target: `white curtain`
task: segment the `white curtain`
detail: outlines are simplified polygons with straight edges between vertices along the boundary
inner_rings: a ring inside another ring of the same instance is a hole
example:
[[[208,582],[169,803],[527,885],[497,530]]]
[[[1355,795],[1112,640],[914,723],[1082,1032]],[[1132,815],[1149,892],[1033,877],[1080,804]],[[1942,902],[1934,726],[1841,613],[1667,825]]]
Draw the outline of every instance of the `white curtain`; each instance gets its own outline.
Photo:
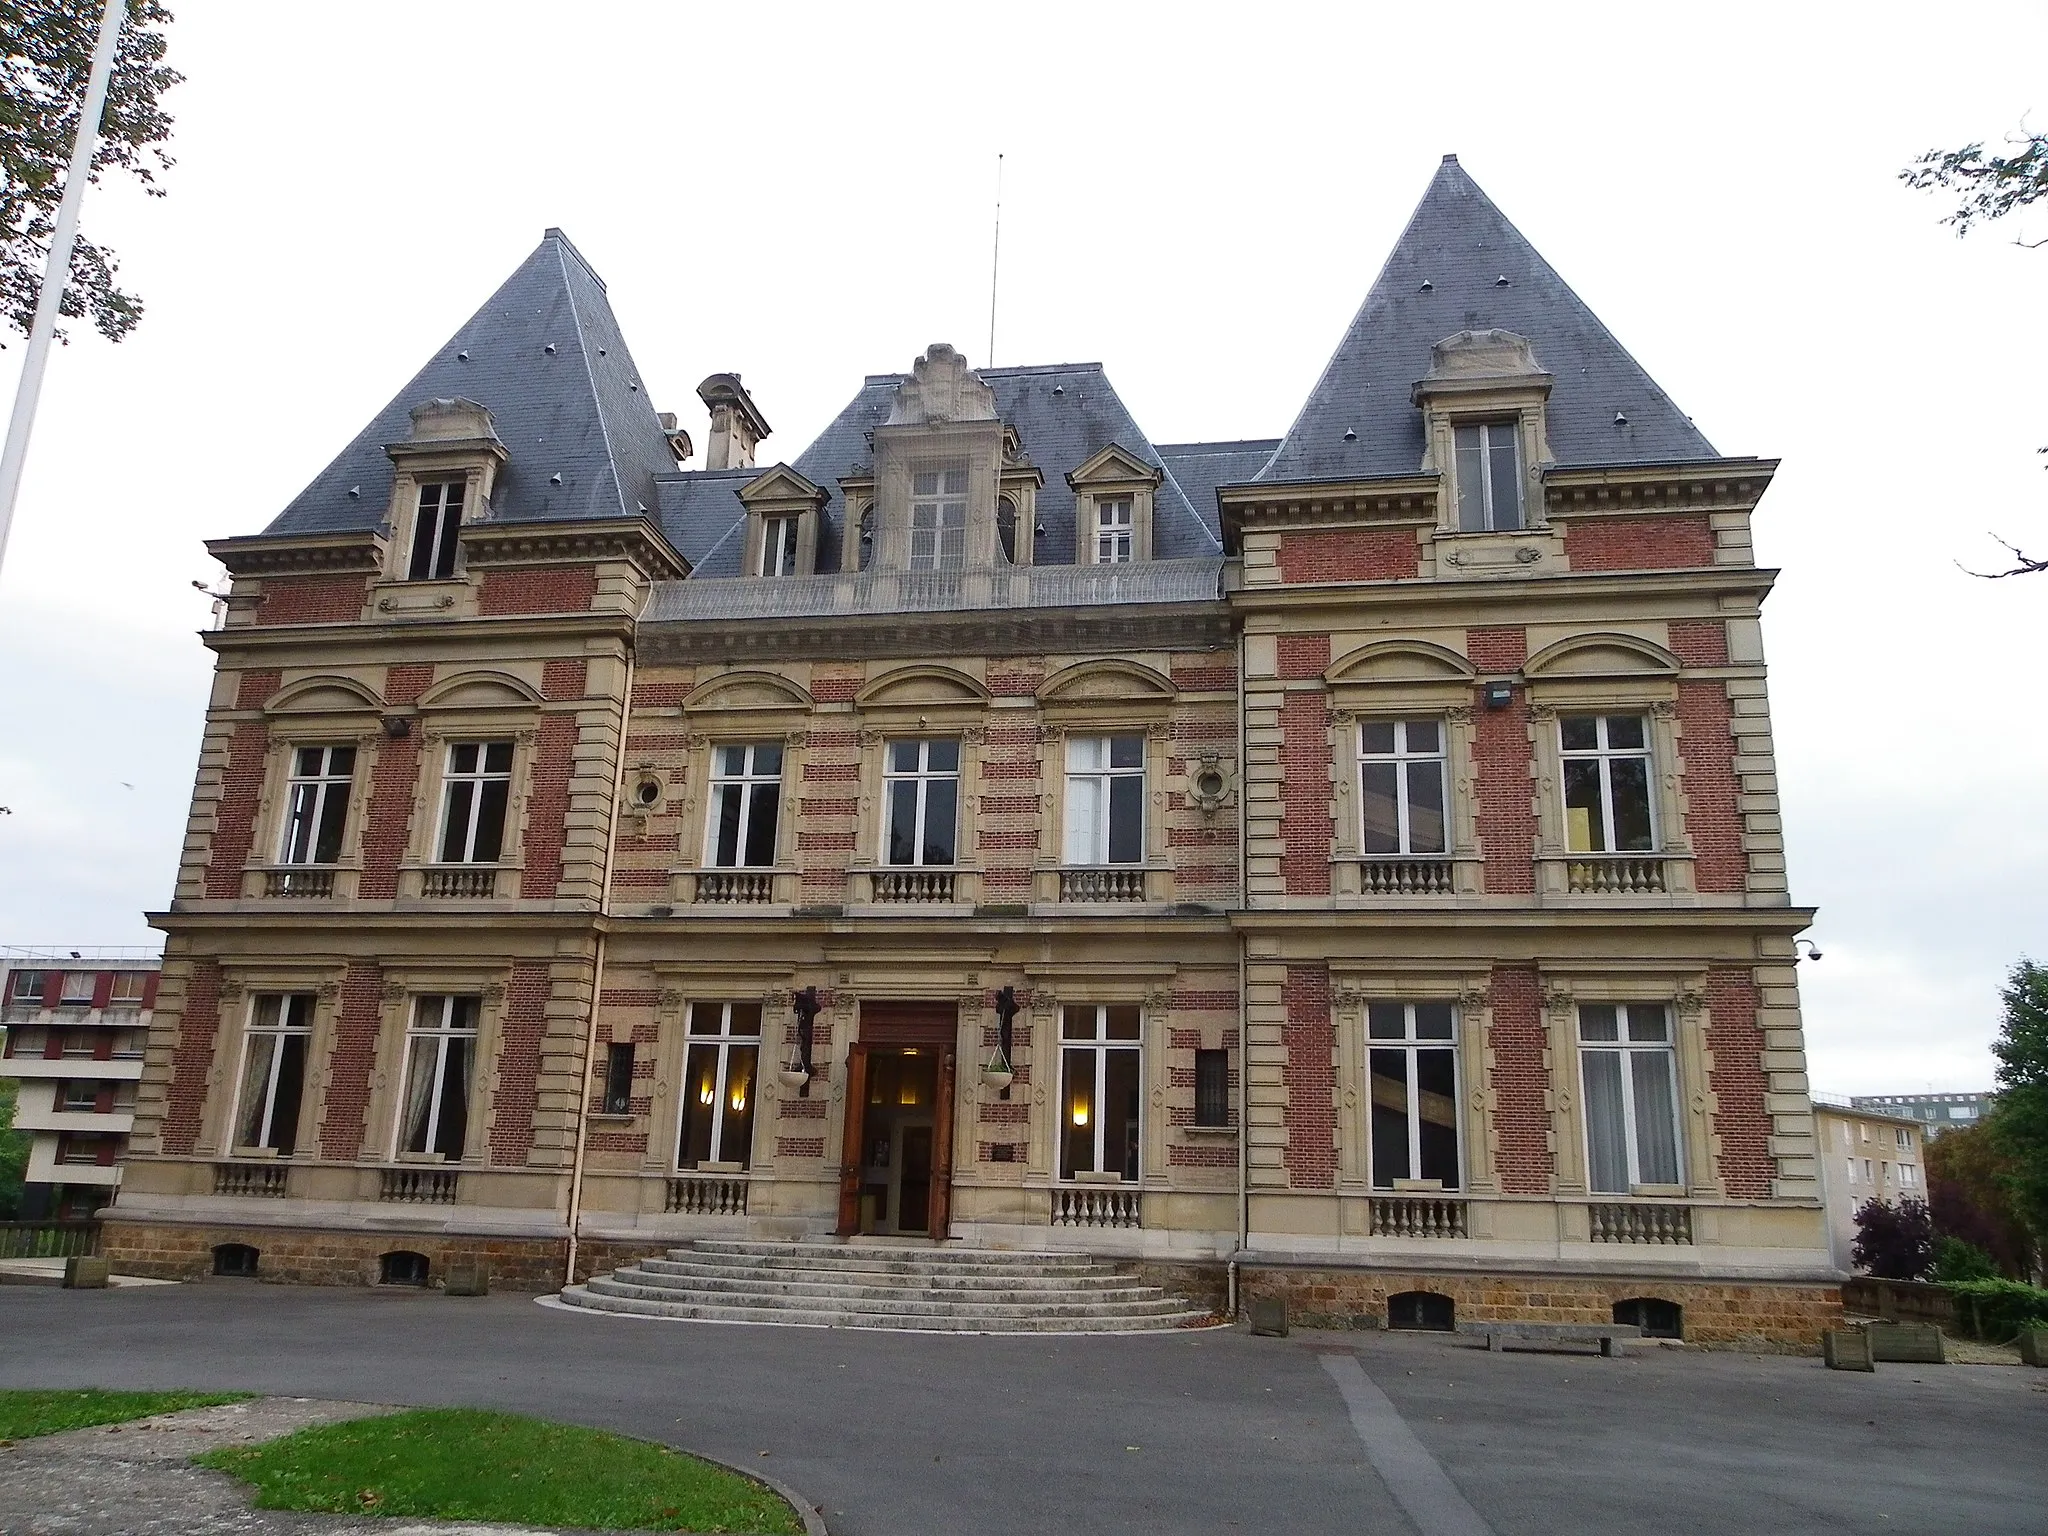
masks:
[[[1670,1053],[1662,1050],[1641,1050],[1630,1053],[1632,1074],[1640,1183],[1673,1185],[1680,1182],[1679,1163]]]
[[[1588,1133],[1589,1173],[1590,1188],[1597,1193],[1627,1194],[1630,1187],[1621,1053],[1614,1051],[1583,1051],[1584,1103]]]

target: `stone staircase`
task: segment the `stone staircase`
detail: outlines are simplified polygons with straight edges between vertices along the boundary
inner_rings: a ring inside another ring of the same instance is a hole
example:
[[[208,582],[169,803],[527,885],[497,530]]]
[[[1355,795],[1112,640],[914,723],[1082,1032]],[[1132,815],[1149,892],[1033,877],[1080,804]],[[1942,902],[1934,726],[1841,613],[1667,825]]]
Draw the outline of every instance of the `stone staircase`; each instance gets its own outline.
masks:
[[[1104,1261],[1081,1255],[1030,1253],[861,1242],[782,1242],[705,1239],[560,1292],[561,1303],[590,1310],[681,1319],[864,1329],[983,1333],[1125,1333],[1166,1331],[1205,1324],[1209,1315]]]

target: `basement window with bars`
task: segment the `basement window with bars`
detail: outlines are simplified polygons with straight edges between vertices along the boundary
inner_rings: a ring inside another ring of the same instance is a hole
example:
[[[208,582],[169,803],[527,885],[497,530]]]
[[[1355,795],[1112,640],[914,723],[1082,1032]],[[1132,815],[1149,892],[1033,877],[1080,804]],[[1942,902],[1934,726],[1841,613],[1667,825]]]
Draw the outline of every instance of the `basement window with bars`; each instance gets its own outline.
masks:
[[[602,1113],[621,1116],[630,1114],[635,1053],[635,1046],[630,1043],[613,1043],[608,1046],[602,1100]]]
[[[1359,761],[1362,852],[1369,857],[1442,855],[1446,850],[1446,769],[1443,725],[1437,720],[1365,721],[1359,725]]]
[[[1423,1187],[1454,1190],[1461,1186],[1456,1011],[1451,1003],[1378,1003],[1367,1004],[1370,1140],[1373,1188],[1387,1190]]]
[[[1646,718],[1633,715],[1563,717],[1559,723],[1563,772],[1567,848],[1572,852],[1649,852],[1656,847],[1651,767]]]
[[[783,755],[781,744],[724,744],[713,748],[710,812],[707,823],[705,865],[715,868],[767,868],[775,864]]]
[[[461,1161],[466,1145],[481,1006],[480,997],[443,995],[417,997],[407,1037],[398,1150],[403,1155]]]
[[[294,749],[288,789],[287,811],[278,858],[282,864],[330,864],[340,860],[350,797],[356,750],[353,746],[302,746]]]
[[[1199,1127],[1214,1128],[1230,1126],[1229,1052],[1222,1049],[1197,1049],[1195,1053],[1195,1089],[1194,1124]]]
[[[1453,429],[1459,529],[1464,532],[1513,531],[1524,526],[1518,422],[1509,420],[1458,425]]]
[[[448,579],[454,576],[465,489],[464,482],[428,482],[419,487],[407,579],[418,581]]]
[[[458,742],[449,746],[445,781],[440,859],[441,863],[494,864],[501,858],[513,764],[513,742]]]
[[[688,1017],[683,1109],[677,1157],[680,1171],[715,1164],[745,1170],[750,1163],[756,1077],[761,1040],[762,1011],[759,1004],[724,1002],[692,1002]]]
[[[303,1101],[305,1071],[315,1000],[312,994],[262,994],[251,999],[250,1019],[245,1035],[235,1117],[234,1151],[241,1152],[269,1151],[286,1158],[295,1152]]]

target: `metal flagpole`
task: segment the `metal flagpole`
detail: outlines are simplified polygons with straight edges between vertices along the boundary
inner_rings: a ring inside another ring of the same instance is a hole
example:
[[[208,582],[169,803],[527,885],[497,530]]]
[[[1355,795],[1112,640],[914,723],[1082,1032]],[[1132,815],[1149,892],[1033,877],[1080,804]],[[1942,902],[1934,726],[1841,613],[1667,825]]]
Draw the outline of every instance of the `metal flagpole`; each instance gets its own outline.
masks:
[[[999,152],[998,159],[994,222],[994,238],[992,250],[989,338],[986,366],[993,367],[996,327],[996,307],[1000,244],[1000,213],[1002,189],[1003,155]]]
[[[0,562],[3,566],[13,512],[54,330],[75,244],[81,204],[97,142],[127,0],[106,0],[70,165],[54,227],[51,247],[28,342],[0,466]]]

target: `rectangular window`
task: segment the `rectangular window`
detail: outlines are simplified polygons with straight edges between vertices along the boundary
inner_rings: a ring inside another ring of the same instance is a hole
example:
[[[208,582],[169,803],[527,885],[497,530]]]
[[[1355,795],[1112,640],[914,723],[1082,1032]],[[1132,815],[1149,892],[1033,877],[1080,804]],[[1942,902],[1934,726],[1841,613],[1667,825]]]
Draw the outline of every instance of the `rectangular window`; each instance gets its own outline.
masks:
[[[794,575],[797,570],[798,538],[799,521],[795,518],[770,517],[763,520],[759,570],[763,576]]]
[[[1359,727],[1361,850],[1366,856],[1441,855],[1446,851],[1446,770],[1443,727],[1437,720],[1364,722]]]
[[[58,1105],[61,1111],[69,1113],[95,1113],[99,1102],[99,1084],[95,1081],[74,1079],[60,1083],[58,1091]]]
[[[631,1104],[635,1049],[632,1043],[613,1043],[608,1045],[603,1100],[603,1113],[610,1115],[626,1115],[631,1113]]]
[[[914,473],[910,534],[909,569],[917,571],[960,569],[963,565],[966,516],[967,470],[963,465]]]
[[[1901,1185],[1913,1187],[1917,1183],[1916,1165],[1903,1163],[1898,1166]]]
[[[1567,849],[1573,852],[1646,852],[1656,847],[1651,788],[1651,767],[1645,718],[1638,716],[1563,717],[1559,724],[1564,777]]]
[[[885,863],[893,866],[926,865],[950,866],[956,862],[957,819],[960,745],[957,740],[898,740],[887,742],[885,772],[887,815]]]
[[[235,1121],[235,1151],[269,1149],[284,1157],[295,1152],[302,1107],[306,1063],[315,999],[311,994],[257,995],[252,1001],[249,1027],[245,1036]]]
[[[1138,736],[1070,738],[1066,746],[1065,863],[1071,866],[1142,863],[1144,855],[1144,737]]]
[[[328,864],[340,860],[356,752],[354,746],[305,746],[294,749],[288,789],[287,812],[278,861],[287,864]]]
[[[1459,425],[1454,428],[1459,529],[1466,532],[1518,530],[1524,524],[1518,424],[1513,420]]]
[[[1895,1145],[1900,1150],[1908,1150],[1910,1146],[1910,1132],[1903,1127],[1895,1128]]]
[[[1141,1067],[1141,1012],[1137,1005],[1107,1006],[1066,1006],[1062,1011],[1060,1177],[1070,1179],[1086,1173],[1113,1173],[1132,1183],[1139,1179]]]
[[[1638,1185],[1673,1186],[1682,1180],[1678,1135],[1676,1070],[1668,1009],[1658,1004],[1588,1005],[1578,1008],[1590,1186],[1595,1193],[1627,1194]]]
[[[783,748],[778,744],[718,745],[712,749],[713,765],[705,863],[714,868],[766,868],[775,864]]]
[[[1095,530],[1094,557],[1096,563],[1128,563],[1134,559],[1133,525],[1133,502],[1129,498],[1095,501]]]
[[[494,864],[501,857],[513,762],[513,745],[510,741],[453,743],[449,747],[440,856],[440,863]]]
[[[45,1005],[49,973],[31,970],[21,970],[13,973],[10,985],[9,1002],[39,1009]]]
[[[1195,1053],[1195,1098],[1194,1125],[1207,1127],[1222,1127],[1230,1125],[1229,1052],[1222,1049],[1198,1049]]]
[[[1367,1012],[1372,1187],[1391,1191],[1399,1181],[1428,1181],[1450,1191],[1461,1187],[1456,1047],[1456,1013],[1451,1003],[1370,1003]]]
[[[1857,1184],[1857,1164],[1855,1158],[1846,1159],[1848,1183],[1852,1185]]]
[[[1862,1162],[1862,1170],[1864,1183],[1874,1185],[1876,1181],[1873,1169],[1873,1159],[1864,1158]]]
[[[759,1004],[700,1002],[689,1007],[682,1121],[677,1156],[679,1169],[692,1169],[706,1163],[732,1164],[744,1169],[750,1165],[755,1083],[761,1040],[761,1009]]]
[[[126,970],[114,973],[110,1001],[111,1005],[140,1006],[146,994],[148,971]]]
[[[60,994],[60,1003],[64,1006],[91,1006],[97,981],[97,972],[75,971],[65,973]]]
[[[453,577],[465,488],[463,482],[426,483],[420,486],[408,575],[411,580],[445,579]]]
[[[407,1039],[400,1145],[405,1153],[460,1161],[465,1150],[481,1000],[474,996],[421,996],[416,1001]]]

